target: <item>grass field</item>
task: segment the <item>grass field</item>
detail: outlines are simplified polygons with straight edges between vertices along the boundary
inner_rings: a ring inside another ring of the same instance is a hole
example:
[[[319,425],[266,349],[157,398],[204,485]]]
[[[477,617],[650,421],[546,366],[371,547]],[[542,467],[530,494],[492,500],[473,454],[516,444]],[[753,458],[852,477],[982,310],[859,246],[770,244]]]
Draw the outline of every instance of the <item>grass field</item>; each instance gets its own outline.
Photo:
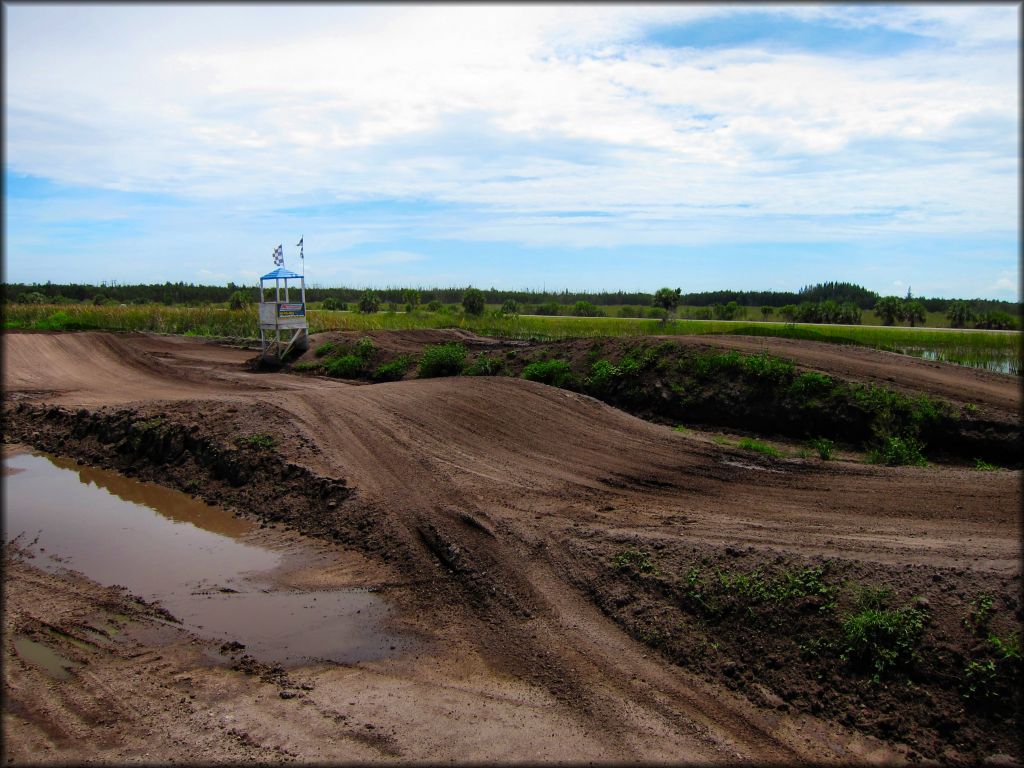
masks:
[[[309,309],[310,331],[314,333],[333,330],[393,330],[419,328],[461,328],[480,334],[506,338],[547,340],[596,336],[726,334],[759,335],[861,345],[1018,374],[1022,371],[1021,333],[930,328],[817,325],[754,321],[677,320],[666,322],[625,318],[548,317],[531,315],[503,316],[487,312],[479,318],[451,312],[381,312],[370,314]],[[219,307],[48,305],[9,304],[5,308],[4,329],[143,331],[213,337],[258,338],[257,308],[231,310]]]

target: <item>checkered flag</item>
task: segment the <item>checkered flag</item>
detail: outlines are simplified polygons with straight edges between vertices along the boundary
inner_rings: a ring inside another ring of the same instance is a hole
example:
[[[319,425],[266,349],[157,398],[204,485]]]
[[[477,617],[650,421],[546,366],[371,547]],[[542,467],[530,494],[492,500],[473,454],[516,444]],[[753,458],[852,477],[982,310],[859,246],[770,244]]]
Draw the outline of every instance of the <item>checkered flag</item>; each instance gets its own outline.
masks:
[[[284,262],[283,249],[283,244],[276,247],[273,253],[273,258],[275,266],[282,267]]]

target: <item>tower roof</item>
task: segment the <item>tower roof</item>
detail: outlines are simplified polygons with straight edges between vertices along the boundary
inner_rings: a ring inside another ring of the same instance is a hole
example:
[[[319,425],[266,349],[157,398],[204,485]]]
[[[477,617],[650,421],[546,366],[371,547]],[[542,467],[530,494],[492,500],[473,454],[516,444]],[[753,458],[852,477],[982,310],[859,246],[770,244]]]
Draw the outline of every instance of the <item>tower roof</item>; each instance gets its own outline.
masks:
[[[260,280],[271,280],[289,278],[301,278],[304,276],[293,272],[283,267],[279,267],[279,268],[261,277]]]

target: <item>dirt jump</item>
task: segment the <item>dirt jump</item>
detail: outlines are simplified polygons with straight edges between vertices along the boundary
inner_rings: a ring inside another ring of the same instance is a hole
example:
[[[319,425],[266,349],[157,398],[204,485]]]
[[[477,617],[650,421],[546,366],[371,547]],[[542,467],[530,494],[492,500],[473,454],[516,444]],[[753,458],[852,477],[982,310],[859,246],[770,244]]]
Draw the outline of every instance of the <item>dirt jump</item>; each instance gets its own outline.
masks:
[[[294,573],[382,591],[395,607],[395,626],[418,640],[415,649],[356,664],[313,662],[284,669],[254,659],[208,640],[169,620],[162,608],[75,573],[37,569],[30,548],[9,544],[5,557],[4,754],[15,762],[141,761],[518,762],[915,762],[1019,764],[1021,470],[981,471],[965,460],[919,466],[872,465],[852,446],[827,461],[792,449],[780,456],[746,450],[726,431],[706,425],[680,430],[626,412],[588,394],[511,376],[414,377],[380,383],[252,370],[253,351],[177,337],[84,332],[3,334],[5,442],[164,484],[234,511],[261,526],[252,536],[314,542],[319,555]],[[1020,379],[863,349],[770,339],[701,337],[672,343],[773,354],[842,381],[878,383],[979,411],[989,431],[1020,429]],[[460,341],[472,352],[530,348],[446,331],[372,334],[379,351],[415,355],[427,344]],[[13,648],[13,635],[43,637],[80,666],[64,680],[50,679]],[[99,641],[82,632],[114,616],[121,629]],[[1020,467],[1019,446],[1002,467]],[[871,631],[875,619],[900,623]]]

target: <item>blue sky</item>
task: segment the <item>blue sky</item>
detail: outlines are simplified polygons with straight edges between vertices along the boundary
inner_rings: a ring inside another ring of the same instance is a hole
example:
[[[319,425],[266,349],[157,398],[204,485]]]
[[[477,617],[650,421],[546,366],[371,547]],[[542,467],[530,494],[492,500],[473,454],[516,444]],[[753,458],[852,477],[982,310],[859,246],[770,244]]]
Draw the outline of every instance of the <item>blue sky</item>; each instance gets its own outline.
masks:
[[[791,290],[826,279],[856,282],[882,293],[1019,299],[1019,6],[1015,5],[412,5],[5,5],[5,280],[19,281],[251,283],[270,268],[273,248],[283,242],[288,266],[298,268],[296,242],[305,237],[308,280],[319,285],[382,286],[402,285],[652,291],[664,285],[695,291],[729,288]]]

